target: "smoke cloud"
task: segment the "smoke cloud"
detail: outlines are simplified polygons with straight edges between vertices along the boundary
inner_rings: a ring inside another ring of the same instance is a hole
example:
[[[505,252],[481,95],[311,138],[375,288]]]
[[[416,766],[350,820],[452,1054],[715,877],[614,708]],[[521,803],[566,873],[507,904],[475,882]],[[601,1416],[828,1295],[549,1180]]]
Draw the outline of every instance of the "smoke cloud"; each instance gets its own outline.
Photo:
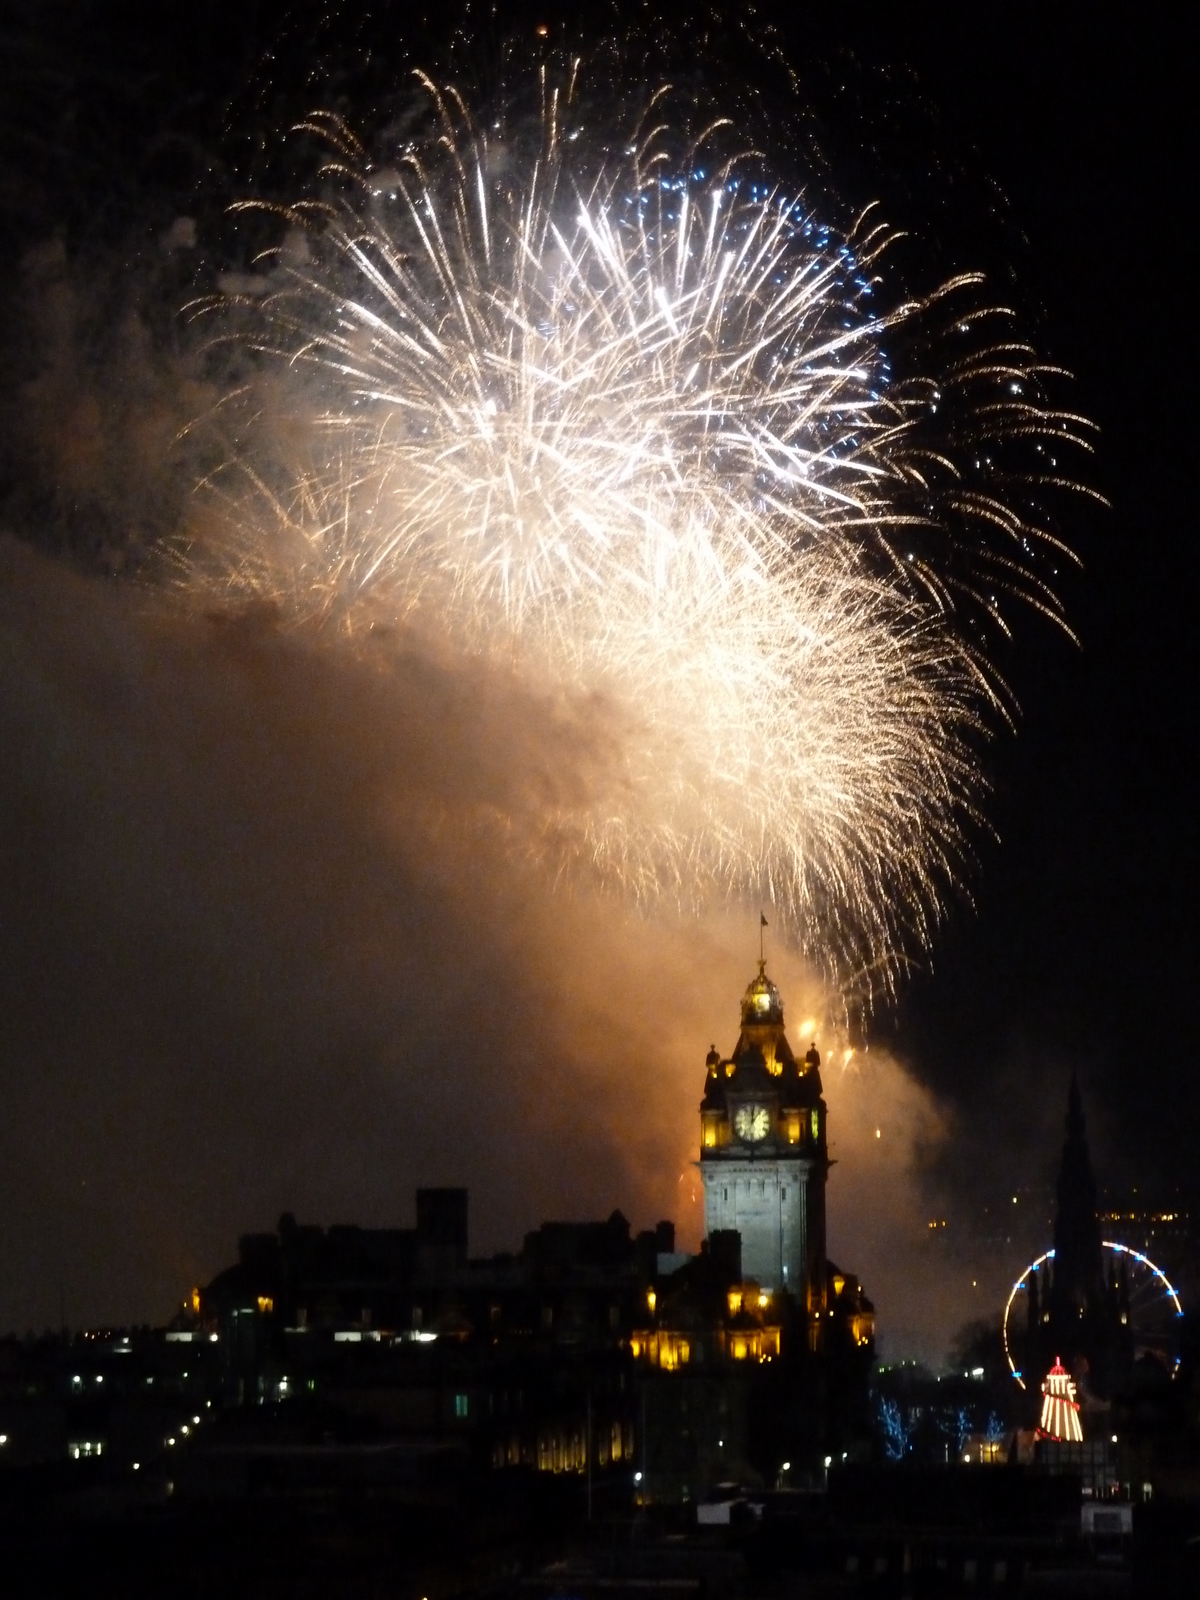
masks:
[[[157,327],[153,304],[177,304],[176,257],[195,244],[186,217],[165,232],[149,301],[83,270],[54,242],[27,255],[7,354],[7,524],[25,539],[0,539],[0,821],[8,846],[0,889],[0,1062],[8,1111],[0,1123],[0,1328],[156,1319],[231,1259],[239,1232],[271,1226],[284,1208],[316,1222],[406,1223],[418,1184],[468,1184],[475,1253],[519,1247],[522,1232],[548,1217],[603,1216],[618,1205],[638,1228],[671,1217],[686,1248],[699,1245],[698,1112],[707,1047],[733,1048],[741,992],[754,970],[758,906],[635,904],[574,859],[587,819],[622,805],[623,727],[602,697],[565,699],[415,634],[286,627],[266,608],[232,615],[137,578],[158,542],[207,515],[192,493],[200,434],[186,430],[217,398],[186,347]],[[836,1164],[829,1179],[829,1252],[876,1300],[883,1351],[937,1358],[964,1317],[983,1309],[964,1259],[931,1243],[932,1185],[952,1132],[948,1113],[901,1063],[876,1046],[845,1064],[820,983],[792,949],[768,950],[796,1046],[804,1020],[816,1018]]]
[[[270,1226],[283,1208],[318,1221],[405,1222],[417,1184],[469,1184],[474,1252],[518,1247],[522,1232],[548,1216],[601,1216],[619,1205],[638,1227],[672,1216],[686,1245],[698,1244],[697,1113],[709,1040],[731,1049],[741,991],[754,969],[756,913],[730,904],[691,914],[639,908],[579,875],[562,874],[545,850],[544,817],[591,802],[612,741],[602,705],[566,712],[512,682],[392,638],[361,645],[281,630],[270,617],[199,615],[142,588],[93,579],[11,541],[0,548],[0,738],[6,751],[0,797],[6,840],[0,963],[7,1106],[0,1143],[5,1229],[0,1326],[154,1319],[231,1258],[239,1231]],[[830,1178],[830,1252],[876,1295],[886,1344],[941,1333],[907,1264],[921,1222],[920,1167],[944,1128],[935,1104],[895,1062],[870,1053],[861,1067],[826,1069],[837,1165]],[[794,1030],[820,1007],[820,993],[794,954],[771,954]]]

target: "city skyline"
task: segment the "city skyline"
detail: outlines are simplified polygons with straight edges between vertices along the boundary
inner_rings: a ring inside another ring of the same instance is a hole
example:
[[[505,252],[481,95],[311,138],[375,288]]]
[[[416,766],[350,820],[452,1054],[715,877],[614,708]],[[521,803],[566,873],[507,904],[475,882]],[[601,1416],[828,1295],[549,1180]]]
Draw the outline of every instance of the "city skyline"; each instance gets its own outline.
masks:
[[[502,795],[519,849],[539,788],[583,771],[605,728],[554,726],[553,709],[427,663],[398,683],[367,658],[337,661],[261,618],[229,626],[167,612],[31,534],[14,499],[0,559],[5,773],[0,794],[10,851],[4,891],[0,1042],[6,1074],[0,1326],[160,1319],[183,1288],[212,1274],[231,1238],[284,1212],[397,1226],[417,1185],[469,1182],[496,1250],[545,1217],[601,1217],[619,1205],[642,1227],[666,1215],[698,1242],[699,1205],[688,1186],[705,1050],[731,1047],[736,1002],[753,969],[758,905],[644,913],[584,887],[548,886],[496,855],[488,805]],[[977,867],[926,963],[868,1022],[869,1053],[824,1081],[836,1161],[829,1187],[830,1252],[853,1263],[877,1307],[882,1344],[931,1356],[971,1317],[992,1313],[1043,1222],[1023,1223],[985,1293],[973,1271],[997,1208],[1053,1173],[1067,1081],[1079,1071],[1100,1181],[1165,1202],[1186,1179],[1197,1106],[1186,1077],[1197,824],[1181,778],[1194,736],[1194,543],[1187,538],[1187,351],[1148,279],[1145,250],[1161,265],[1186,260],[1176,199],[1189,174],[1169,42],[1058,18],[1036,24],[1032,9],[975,26],[826,24],[820,58],[906,62],[937,158],[959,146],[973,195],[994,181],[1007,198],[1004,227],[1027,235],[1011,289],[1039,318],[1038,340],[1077,374],[1072,397],[1102,424],[1095,481],[1114,506],[1070,531],[1085,565],[1067,597],[1080,648],[1021,623],[1009,673],[1022,706],[1018,735],[987,756],[994,789]],[[73,253],[85,229],[53,237],[50,180],[9,226],[26,263],[14,301],[56,347],[27,403],[66,406],[74,339],[88,375],[121,352],[124,393],[146,379],[155,429],[168,441],[177,416],[137,356],[137,336],[89,347],[95,302],[122,301],[102,256]],[[97,477],[97,505],[116,520],[145,512],[144,486],[125,484],[86,431],[67,432],[68,468]],[[882,194],[892,222],[933,228],[904,169],[842,176],[855,200]],[[820,1006],[813,982],[784,943],[766,954],[793,1023]],[[164,23],[141,35],[141,60],[164,60],[179,41]],[[957,1236],[940,1258],[917,1242],[933,1217]],[[196,83],[219,79],[219,63],[197,57]],[[945,249],[972,242],[961,218]]]

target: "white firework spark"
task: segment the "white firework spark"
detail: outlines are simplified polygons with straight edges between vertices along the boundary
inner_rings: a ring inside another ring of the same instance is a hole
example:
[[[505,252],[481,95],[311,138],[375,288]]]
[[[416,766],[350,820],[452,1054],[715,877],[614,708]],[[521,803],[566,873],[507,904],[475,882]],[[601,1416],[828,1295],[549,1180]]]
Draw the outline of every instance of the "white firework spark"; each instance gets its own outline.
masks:
[[[981,338],[996,312],[950,312],[979,280],[960,277],[921,301],[875,308],[887,230],[867,217],[844,238],[820,226],[799,198],[763,184],[754,161],[710,157],[727,135],[717,123],[686,151],[654,98],[633,136],[605,149],[574,115],[573,75],[557,88],[543,77],[538,149],[527,156],[476,124],[460,96],[422,79],[434,117],[430,133],[375,163],[340,119],[317,113],[303,126],[329,146],[321,197],[270,207],[288,231],[255,273],[207,303],[238,350],[275,358],[226,403],[262,413],[214,479],[228,506],[223,533],[190,551],[189,580],[350,627],[385,613],[569,696],[603,696],[623,728],[619,779],[575,826],[576,846],[638,893],[769,892],[806,948],[843,985],[854,971],[893,974],[908,947],[928,944],[978,811],[980,738],[1002,708],[997,679],[962,618],[999,617],[1000,586],[1059,618],[1058,602],[1028,557],[1052,539],[1030,510],[1031,476],[993,471],[992,455],[1018,438],[1044,450],[1082,442],[1082,420],[1048,408],[1034,355],[1009,337]],[[939,371],[896,382],[887,351],[942,319],[961,336]]]

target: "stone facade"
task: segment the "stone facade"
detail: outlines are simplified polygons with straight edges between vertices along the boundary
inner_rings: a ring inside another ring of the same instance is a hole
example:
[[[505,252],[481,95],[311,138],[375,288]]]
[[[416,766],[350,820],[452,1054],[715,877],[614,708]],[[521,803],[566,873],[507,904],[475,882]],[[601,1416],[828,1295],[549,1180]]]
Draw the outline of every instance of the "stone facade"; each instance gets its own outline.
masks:
[[[813,1163],[784,1157],[764,1160],[730,1158],[701,1168],[704,1174],[705,1234],[721,1230],[737,1230],[742,1239],[742,1269],[745,1276],[771,1289],[783,1287],[802,1295],[808,1251],[806,1191]]]

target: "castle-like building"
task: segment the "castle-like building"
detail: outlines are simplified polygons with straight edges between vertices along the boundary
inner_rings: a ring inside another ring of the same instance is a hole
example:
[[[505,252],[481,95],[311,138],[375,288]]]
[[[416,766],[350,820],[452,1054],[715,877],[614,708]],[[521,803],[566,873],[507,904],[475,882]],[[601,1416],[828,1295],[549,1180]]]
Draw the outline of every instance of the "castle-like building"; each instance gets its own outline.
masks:
[[[520,1251],[475,1259],[468,1251],[468,1193],[460,1189],[417,1190],[415,1228],[318,1227],[284,1214],[276,1231],[243,1235],[237,1262],[192,1294],[164,1338],[182,1351],[195,1393],[227,1416],[267,1404],[324,1430],[403,1442],[408,1452],[457,1450],[488,1467],[605,1475],[644,1501],[684,1502],[725,1481],[773,1483],[783,1471],[820,1476],[825,1457],[867,1447],[874,1311],[858,1280],[826,1260],[827,1117],[815,1044],[798,1060],[785,1036],[782,998],[762,962],[741,1003],[741,1027],[732,1056],[709,1052],[700,1117],[699,1164],[705,1197],[705,1238],[698,1254],[677,1251],[670,1220],[635,1235],[619,1210],[600,1222],[547,1221],[526,1236]]]

